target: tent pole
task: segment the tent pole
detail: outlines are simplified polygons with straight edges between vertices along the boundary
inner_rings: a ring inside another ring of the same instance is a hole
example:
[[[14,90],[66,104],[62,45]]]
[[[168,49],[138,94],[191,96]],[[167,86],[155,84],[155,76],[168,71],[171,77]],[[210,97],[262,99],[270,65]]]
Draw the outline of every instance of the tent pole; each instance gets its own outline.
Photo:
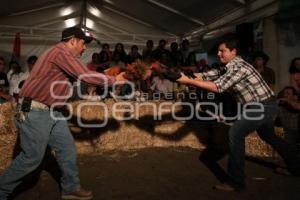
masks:
[[[80,20],[80,26],[83,30],[84,28],[84,31],[87,29],[86,24],[87,6],[87,0],[83,0],[82,5],[81,15]]]

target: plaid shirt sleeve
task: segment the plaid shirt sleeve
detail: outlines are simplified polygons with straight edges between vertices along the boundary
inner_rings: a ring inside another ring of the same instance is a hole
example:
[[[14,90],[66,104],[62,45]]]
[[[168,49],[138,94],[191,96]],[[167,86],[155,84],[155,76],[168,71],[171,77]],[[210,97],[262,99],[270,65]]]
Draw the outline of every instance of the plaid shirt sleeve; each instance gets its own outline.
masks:
[[[215,69],[211,69],[213,70],[209,70],[208,72],[204,72],[202,75],[202,77],[203,79],[208,81],[215,80],[218,78],[219,78],[219,71]]]
[[[216,80],[214,82],[216,85],[219,93],[223,92],[234,85],[241,80],[246,76],[246,72],[242,70],[242,68],[235,65],[230,67],[229,67],[226,73]]]

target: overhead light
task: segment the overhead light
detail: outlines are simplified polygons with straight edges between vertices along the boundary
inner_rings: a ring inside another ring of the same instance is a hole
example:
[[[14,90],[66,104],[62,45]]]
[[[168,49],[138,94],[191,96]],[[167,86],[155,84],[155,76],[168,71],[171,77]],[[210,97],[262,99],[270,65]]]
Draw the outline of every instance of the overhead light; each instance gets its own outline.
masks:
[[[111,4],[116,4],[110,0],[104,0],[104,2]]]
[[[76,18],[73,18],[65,20],[65,24],[66,28],[75,26],[76,24]]]
[[[94,27],[94,23],[95,25],[94,21],[88,18],[86,18],[86,27],[87,27],[91,29],[95,28]]]
[[[246,4],[246,1],[244,0],[235,0],[238,2],[242,4]]]
[[[90,13],[97,17],[101,17],[102,15],[101,11],[97,8],[92,6],[91,7],[90,5],[88,9]]]
[[[64,8],[60,10],[60,14],[61,16],[65,16],[69,15],[74,12],[73,8],[70,6],[65,8]]]
[[[146,0],[149,2],[157,6],[166,10],[168,10],[168,11],[183,17],[200,25],[205,25],[204,22],[201,21],[192,17],[188,16],[183,13],[160,2],[156,0]]]

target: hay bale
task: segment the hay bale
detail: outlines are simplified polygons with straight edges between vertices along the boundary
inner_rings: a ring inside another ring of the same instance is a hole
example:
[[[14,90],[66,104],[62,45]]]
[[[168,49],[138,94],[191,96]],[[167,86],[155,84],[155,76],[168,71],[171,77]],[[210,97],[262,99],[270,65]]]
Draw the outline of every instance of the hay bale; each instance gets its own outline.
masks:
[[[91,150],[95,151],[102,150],[112,150],[116,149],[121,150],[137,149],[146,147],[189,146],[193,148],[201,146],[192,132],[196,130],[191,128],[185,134],[186,136],[180,141],[164,138],[164,135],[171,135],[177,131],[180,127],[185,126],[183,122],[171,120],[172,102],[159,101],[143,102],[130,101],[122,102],[116,102],[111,99],[105,101],[108,111],[107,116],[103,116],[104,114],[103,110],[99,110],[96,105],[88,105],[85,101],[75,102],[71,104],[71,110],[74,117],[71,123],[71,130],[74,134],[75,138],[81,138],[75,142],[80,152],[86,152]],[[77,118],[80,117],[82,121],[94,123],[96,122],[102,123],[106,117],[109,123],[104,127],[100,128],[84,128],[79,126]],[[156,110],[159,106],[163,106],[162,121],[155,120],[154,116],[158,116]],[[127,112],[123,111],[112,113],[117,110],[124,109],[130,110],[131,107],[133,110]],[[180,106],[177,106],[172,109],[176,112],[180,111]],[[120,119],[129,116],[133,119],[124,121]],[[83,107],[79,107],[81,103],[87,104]]]
[[[16,127],[14,123],[13,114],[15,108],[15,104],[9,103],[3,103],[5,104],[0,104],[0,156],[0,171],[2,171],[9,166],[11,162],[14,149],[17,137],[17,131]]]
[[[14,115],[14,110],[16,109],[16,105],[14,103],[6,102],[8,103],[0,104],[0,135],[2,135],[11,134],[16,132],[16,127],[14,122],[14,118],[13,113]]]
[[[253,133],[246,137],[246,141],[245,145],[246,147],[246,151],[247,155],[253,156],[256,157],[261,157],[268,158],[274,160],[281,160],[281,158],[278,154],[270,145],[266,143],[261,139],[260,138],[256,132]],[[275,127],[275,134],[279,136],[279,137],[283,137],[284,133],[283,128]]]
[[[127,101],[126,104],[115,106],[115,101],[111,99],[107,99],[99,104],[92,103],[87,101],[77,101],[70,104],[70,112],[73,117],[69,122],[69,126],[75,138],[78,153],[83,154],[87,154],[93,152],[111,150],[125,150],[138,149],[148,147],[173,147],[184,146],[199,149],[205,148],[207,138],[211,136],[213,132],[216,138],[218,146],[223,145],[227,145],[226,140],[227,128],[223,125],[215,125],[211,126],[198,122],[185,122],[172,120],[171,113],[172,101],[167,104],[163,101],[156,101],[150,102],[157,107],[163,105],[165,110],[167,110],[161,120],[154,120],[155,113],[152,106],[142,102],[133,102]],[[0,105],[0,170],[6,168],[10,163],[17,136],[13,118],[13,113],[14,105],[9,103]],[[251,134],[246,139],[246,154],[257,157],[279,158],[270,146],[266,144],[259,138],[257,134]],[[98,124],[103,123],[107,118],[108,122],[106,126],[99,128],[90,128],[78,126],[78,117],[86,124]],[[131,112],[118,112],[113,116],[113,109],[127,109],[131,106],[138,110]],[[115,119],[115,117],[127,117],[132,115],[133,119],[126,121]],[[102,106],[106,105],[108,111],[106,117]],[[276,129],[276,134],[283,134],[282,129]],[[174,112],[179,112],[181,108],[177,106]]]

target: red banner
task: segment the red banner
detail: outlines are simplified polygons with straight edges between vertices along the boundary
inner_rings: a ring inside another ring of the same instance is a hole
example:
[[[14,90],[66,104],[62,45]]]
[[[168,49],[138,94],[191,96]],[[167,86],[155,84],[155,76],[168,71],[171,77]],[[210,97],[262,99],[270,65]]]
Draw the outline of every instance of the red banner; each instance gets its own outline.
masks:
[[[14,44],[13,48],[12,61],[18,61],[20,60],[21,52],[21,42],[20,33],[18,32],[15,37]]]

